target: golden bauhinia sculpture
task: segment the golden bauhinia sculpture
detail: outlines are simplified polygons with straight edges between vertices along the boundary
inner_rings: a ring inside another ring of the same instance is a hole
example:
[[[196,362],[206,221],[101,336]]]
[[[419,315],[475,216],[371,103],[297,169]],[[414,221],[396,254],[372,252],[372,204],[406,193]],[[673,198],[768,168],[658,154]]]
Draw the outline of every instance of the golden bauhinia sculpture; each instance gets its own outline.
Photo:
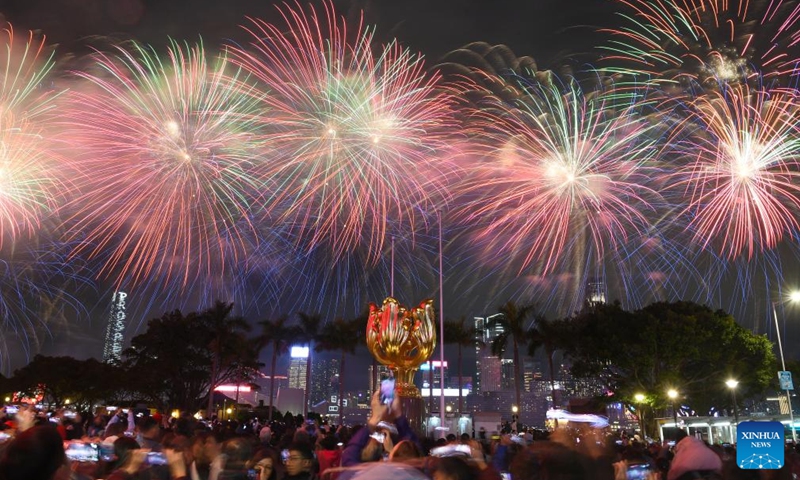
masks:
[[[366,342],[370,351],[380,363],[384,364],[392,371],[395,378],[395,393],[402,398],[421,398],[420,391],[414,384],[414,376],[420,365],[430,357],[436,345],[436,329],[435,314],[432,300],[425,300],[417,307],[409,309],[400,305],[393,297],[387,297],[380,308],[371,303],[366,332]]]

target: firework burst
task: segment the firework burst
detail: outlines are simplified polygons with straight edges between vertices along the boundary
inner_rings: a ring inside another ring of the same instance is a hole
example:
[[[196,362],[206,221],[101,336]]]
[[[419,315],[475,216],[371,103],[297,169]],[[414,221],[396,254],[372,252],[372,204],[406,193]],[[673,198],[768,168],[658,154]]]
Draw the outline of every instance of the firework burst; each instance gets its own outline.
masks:
[[[300,6],[280,9],[287,29],[254,19],[248,30],[252,37],[249,48],[232,47],[236,61],[260,81],[269,93],[263,100],[271,116],[264,121],[274,127],[270,137],[279,157],[269,165],[268,175],[281,185],[266,198],[267,211],[281,222],[289,224],[310,250],[321,244],[330,245],[334,256],[342,255],[361,245],[367,245],[372,262],[377,259],[385,241],[388,221],[403,222],[412,230],[425,218],[425,213],[448,199],[446,186],[453,174],[453,135],[452,97],[437,88],[438,75],[427,76],[422,59],[394,43],[381,47],[373,46],[373,33],[360,24],[353,32],[348,31],[344,19],[337,17],[331,4],[326,2],[324,14],[305,13]]]
[[[602,97],[586,95],[573,86],[564,94],[555,86],[532,86],[527,97],[511,105],[493,108],[491,114],[476,112],[486,123],[488,159],[476,166],[475,174],[467,186],[467,194],[477,196],[475,202],[467,202],[463,213],[470,222],[483,223],[478,235],[487,251],[500,258],[510,254],[521,259],[518,264],[521,271],[532,264],[537,265],[537,273],[545,275],[573,257],[572,250],[585,258],[588,245],[596,258],[602,258],[632,237],[647,233],[649,223],[647,217],[657,196],[648,186],[656,170],[650,165],[655,152],[653,125],[646,119],[637,117],[634,111],[619,112],[608,109]]]
[[[800,140],[797,127],[797,98],[792,93],[751,89],[746,86],[727,86],[717,92],[708,93],[687,104],[688,114],[669,143],[683,161],[675,171],[672,184],[685,200],[678,217],[683,218],[696,243],[705,248],[712,248],[722,256],[731,259],[741,255],[751,259],[756,253],[774,248],[784,239],[797,232],[800,209]]]
[[[8,243],[12,244],[35,233],[39,226],[42,218],[56,207],[56,200],[63,184],[58,180],[56,165],[46,146],[43,138],[32,125],[21,122],[14,122],[10,114],[0,116],[0,247]]]
[[[53,56],[55,51],[47,46],[44,37],[38,37],[32,32],[27,32],[26,36],[21,37],[15,34],[14,30],[9,24],[0,34],[0,40],[5,48],[0,52],[0,108],[3,115],[10,113],[16,120],[30,120],[50,110],[53,106],[52,100],[56,93],[43,83],[54,65]]]
[[[787,78],[797,75],[797,67],[800,61],[800,37],[796,23],[800,17],[800,4],[795,1],[737,0],[670,0],[654,2],[642,0],[619,0],[631,13],[621,14],[627,25],[610,31],[612,40],[604,47],[607,72],[619,72],[636,75],[656,81],[684,83],[688,81],[708,85],[718,83],[745,83],[764,75],[767,79],[785,83]]]
[[[43,128],[46,113],[52,108],[55,92],[42,85],[53,65],[52,52],[46,47],[44,38],[36,38],[31,31],[25,39],[16,36],[12,27],[8,26],[0,34],[0,41],[5,48],[0,51],[0,143],[0,246],[34,235],[43,217],[56,207],[58,191],[63,190],[59,177],[57,165]]]
[[[91,256],[104,259],[100,274],[113,277],[118,284],[124,278],[129,287],[153,277],[185,287],[199,279],[222,274],[227,263],[243,255],[252,226],[248,219],[255,197],[267,187],[254,173],[261,144],[255,129],[254,111],[259,97],[223,56],[210,58],[200,45],[183,47],[173,42],[164,61],[153,48],[134,43],[130,49],[119,47],[114,54],[96,53],[94,70],[76,73],[87,85],[70,93],[65,115],[65,136],[76,147],[75,160],[80,191],[68,205],[70,238],[80,238]]]

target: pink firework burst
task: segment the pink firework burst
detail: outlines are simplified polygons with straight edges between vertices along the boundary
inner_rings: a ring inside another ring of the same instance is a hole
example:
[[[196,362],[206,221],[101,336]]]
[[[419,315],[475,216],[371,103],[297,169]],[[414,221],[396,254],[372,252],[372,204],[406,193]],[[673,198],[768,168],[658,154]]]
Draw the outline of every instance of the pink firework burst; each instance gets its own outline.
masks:
[[[636,115],[634,109],[619,111],[609,108],[601,96],[585,95],[575,86],[562,93],[557,86],[528,85],[527,94],[510,104],[502,103],[489,108],[483,107],[474,112],[487,134],[482,142],[487,159],[476,165],[466,188],[466,194],[475,200],[466,203],[461,213],[475,226],[480,240],[492,258],[519,258],[519,271],[533,264],[541,275],[549,274],[562,263],[586,257],[590,247],[597,258],[602,258],[637,234],[645,235],[650,226],[647,216],[654,210],[651,202],[659,197],[648,185],[655,172],[652,162],[656,149],[652,122]]]
[[[400,222],[413,231],[431,209],[441,206],[450,197],[446,186],[456,172],[453,160],[454,117],[452,97],[438,86],[439,74],[427,75],[422,58],[393,43],[376,47],[372,31],[361,24],[349,32],[345,20],[337,16],[329,2],[324,2],[324,13],[285,6],[279,10],[285,24],[277,26],[255,19],[247,30],[251,35],[249,47],[232,47],[234,60],[261,82],[268,95],[264,96],[265,122],[272,127],[270,137],[275,154],[266,167],[265,175],[275,180],[281,187],[264,195],[267,214],[290,226],[310,249],[322,244],[328,245],[337,257],[365,244],[374,262],[383,248],[388,224]]]
[[[223,275],[223,267],[247,251],[248,237],[256,236],[249,220],[254,198],[266,187],[253,171],[261,146],[254,120],[258,94],[238,77],[223,56],[207,55],[200,45],[184,47],[174,42],[162,58],[153,48],[134,43],[129,50],[119,46],[114,54],[96,53],[92,70],[76,73],[85,83],[70,92],[65,107],[65,139],[74,146],[79,192],[68,205],[70,237],[85,240],[82,249],[103,262],[101,273],[132,286],[152,277],[184,287],[199,278]]]
[[[797,98],[792,92],[757,90],[742,85],[726,87],[699,97],[688,104],[689,114],[676,131],[671,143],[683,161],[674,174],[673,185],[679,189],[685,205],[680,212],[696,242],[704,247],[713,247],[730,259],[744,254],[750,259],[757,251],[774,248],[784,237],[797,230],[800,205],[800,140],[797,127]]]

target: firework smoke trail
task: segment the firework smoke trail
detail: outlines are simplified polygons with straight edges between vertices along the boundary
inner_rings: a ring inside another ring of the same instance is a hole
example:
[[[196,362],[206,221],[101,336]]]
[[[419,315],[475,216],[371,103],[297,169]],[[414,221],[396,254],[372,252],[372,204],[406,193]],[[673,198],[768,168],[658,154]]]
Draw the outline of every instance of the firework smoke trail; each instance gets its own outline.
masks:
[[[653,124],[642,118],[637,118],[634,111],[618,112],[607,109],[601,97],[584,95],[576,86],[563,93],[555,86],[531,86],[528,96],[512,104],[476,111],[475,116],[482,117],[487,135],[483,141],[488,149],[488,160],[477,165],[473,176],[465,187],[467,195],[476,195],[477,201],[465,203],[463,214],[470,222],[488,221],[480,229],[479,237],[486,251],[501,256],[510,254],[521,257],[519,272],[534,264],[541,275],[546,275],[572,257],[576,248],[583,257],[585,245],[590,245],[596,258],[602,258],[632,237],[645,233],[650,225],[647,217],[659,195],[648,187],[651,177],[658,172],[650,165],[655,154]]]
[[[324,14],[305,13],[300,5],[280,8],[285,28],[254,19],[247,30],[252,37],[248,47],[232,47],[233,59],[256,77],[270,94],[263,98],[271,116],[264,121],[276,127],[269,137],[280,158],[270,163],[268,176],[281,184],[267,199],[266,209],[273,217],[292,225],[298,238],[303,238],[309,251],[322,244],[328,245],[334,256],[341,256],[361,245],[368,245],[370,263],[376,261],[387,238],[387,221],[402,221],[412,230],[425,221],[425,214],[448,200],[447,184],[457,171],[452,163],[455,126],[451,95],[438,88],[438,75],[427,76],[422,59],[394,43],[381,47],[373,47],[373,34],[361,24],[351,33],[326,1]]]
[[[91,257],[106,256],[99,274],[112,278],[118,286],[124,278],[127,289],[151,278],[160,278],[185,288],[197,279],[223,274],[226,265],[242,256],[248,242],[242,238],[255,228],[248,221],[255,197],[268,186],[254,174],[261,144],[254,113],[261,97],[222,56],[210,58],[200,45],[183,47],[173,41],[168,50],[168,59],[162,60],[153,48],[135,43],[128,49],[119,46],[114,54],[96,53],[94,70],[76,73],[87,84],[68,95],[64,121],[66,140],[75,146],[75,168],[79,174],[79,194],[67,204],[69,236],[85,241],[78,252],[87,251]]]
[[[687,80],[703,84],[748,82],[763,75],[767,80],[785,82],[786,78],[797,75],[797,67],[800,62],[800,35],[797,22],[800,17],[800,3],[795,1],[701,0],[668,0],[653,2],[642,0],[617,0],[631,13],[621,13],[627,25],[608,31],[613,37],[606,46],[602,47],[605,52],[606,72],[631,74],[655,81],[682,82]]]
[[[797,123],[797,96],[785,92],[757,90],[744,86],[725,86],[720,91],[707,93],[687,103],[688,115],[678,126],[669,145],[683,161],[674,171],[672,184],[685,203],[678,213],[696,243],[704,248],[711,248],[721,256],[730,260],[743,255],[748,261],[761,252],[773,249],[786,238],[797,232],[800,208],[800,140]]]

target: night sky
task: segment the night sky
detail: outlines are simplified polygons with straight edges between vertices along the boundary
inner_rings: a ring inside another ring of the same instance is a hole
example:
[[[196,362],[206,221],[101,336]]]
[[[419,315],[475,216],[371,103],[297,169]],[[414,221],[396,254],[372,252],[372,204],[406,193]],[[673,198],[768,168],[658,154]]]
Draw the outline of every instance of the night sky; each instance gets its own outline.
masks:
[[[339,0],[335,2],[339,11],[351,13],[364,8],[368,24],[377,25],[377,37],[383,40],[396,38],[413,50],[421,51],[432,61],[448,51],[474,41],[508,44],[518,55],[530,55],[546,64],[559,54],[582,52],[592,48],[592,26],[608,24],[614,17],[609,8],[611,2],[600,0],[535,0],[531,1],[485,0],[396,0]],[[277,21],[275,5],[282,2],[249,0],[7,0],[0,2],[0,10],[14,26],[40,30],[64,50],[76,50],[91,43],[91,37],[109,35],[132,38],[155,44],[163,43],[167,37],[192,40],[201,35],[206,43],[213,44],[226,39],[236,40],[243,37],[239,26],[250,16]]]
[[[352,0],[335,0],[336,8],[352,17],[363,7],[368,23],[377,27],[376,38],[382,42],[397,38],[402,44],[425,55],[430,66],[445,53],[471,42],[484,41],[493,44],[506,44],[519,56],[530,56],[537,60],[540,69],[556,68],[566,63],[579,64],[592,60],[591,53],[599,43],[597,28],[614,24],[615,16],[611,0]],[[101,43],[103,38],[135,39],[158,46],[166,44],[168,38],[193,41],[202,36],[204,43],[211,47],[230,42],[239,42],[246,38],[240,27],[248,15],[278,22],[275,5],[281,3],[270,0],[0,0],[0,11],[15,28],[39,30],[47,36],[49,42],[58,44],[58,54],[86,52],[91,45]],[[54,340],[46,341],[42,351],[47,354],[100,355],[105,318],[102,305],[92,310],[92,324],[53,329]],[[460,312],[466,314],[487,312]]]

